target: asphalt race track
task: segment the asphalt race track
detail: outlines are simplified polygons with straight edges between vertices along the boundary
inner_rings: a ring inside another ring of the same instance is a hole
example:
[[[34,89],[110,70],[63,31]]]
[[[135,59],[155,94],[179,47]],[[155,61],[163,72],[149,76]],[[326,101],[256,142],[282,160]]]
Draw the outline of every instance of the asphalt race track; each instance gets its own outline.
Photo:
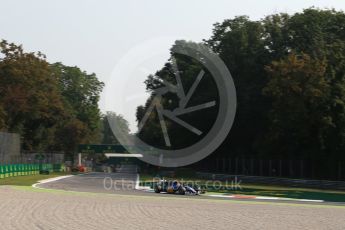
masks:
[[[135,189],[136,182],[137,178],[137,172],[126,172],[114,173],[90,173],[82,175],[78,175],[71,177],[66,178],[59,180],[37,185],[38,188],[80,192],[100,193],[115,194],[127,195],[146,196],[156,196],[169,198],[173,197],[189,199],[218,199],[229,200],[229,198],[213,197],[205,195],[196,196],[184,195],[186,196],[167,194],[157,194],[152,192],[148,192]],[[345,208],[345,203],[327,202],[323,202],[321,203],[317,202],[297,201],[289,200],[291,201],[275,200],[254,200],[257,202],[265,202],[299,204],[321,205],[344,206]],[[251,199],[247,199],[231,198],[231,200],[248,201],[254,201]]]
[[[1,229],[11,230],[24,229],[35,229],[46,230],[53,229],[62,230],[67,229],[71,230],[90,229],[104,230],[111,229],[169,229],[173,228],[198,229],[271,229],[344,229],[345,223],[345,206],[339,206],[281,203],[227,200],[191,198],[182,196],[166,195],[137,193],[133,195],[114,194],[82,192],[71,192],[23,187],[0,186],[0,207],[2,211],[0,217]],[[65,179],[64,185],[69,184],[76,180],[84,184],[86,180],[93,181],[100,175],[91,175]],[[90,186],[81,190],[95,190],[96,186]],[[58,184],[62,184],[63,179]],[[57,185],[57,182],[51,183]]]
[[[137,173],[89,173],[84,175],[78,175],[47,183],[37,185],[38,188],[55,189],[69,191],[85,192],[102,193],[121,194],[134,195],[138,194],[145,195],[147,192],[139,191],[135,190],[135,188],[137,177]]]
[[[104,173],[92,173],[74,176],[55,181],[39,184],[35,188],[25,187],[0,186],[0,206],[2,213],[0,217],[1,229],[83,229],[169,229],[173,228],[204,229],[334,229],[345,229],[345,206],[341,204],[319,203],[280,202],[216,198],[205,196],[189,196],[158,194],[135,190],[137,175],[134,171],[108,174]]]

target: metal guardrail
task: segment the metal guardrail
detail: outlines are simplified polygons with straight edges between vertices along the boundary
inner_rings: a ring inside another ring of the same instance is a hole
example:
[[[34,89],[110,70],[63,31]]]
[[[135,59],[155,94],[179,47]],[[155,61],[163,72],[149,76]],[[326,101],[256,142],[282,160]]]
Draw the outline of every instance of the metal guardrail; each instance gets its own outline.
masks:
[[[238,181],[240,180],[244,183],[256,184],[277,185],[282,185],[292,187],[314,188],[321,189],[345,190],[345,181],[339,181],[317,180],[295,179],[275,177],[248,176],[241,175],[218,174],[199,172],[197,172],[197,176],[202,179],[215,180],[225,181],[228,180],[228,181],[232,180],[236,177]]]

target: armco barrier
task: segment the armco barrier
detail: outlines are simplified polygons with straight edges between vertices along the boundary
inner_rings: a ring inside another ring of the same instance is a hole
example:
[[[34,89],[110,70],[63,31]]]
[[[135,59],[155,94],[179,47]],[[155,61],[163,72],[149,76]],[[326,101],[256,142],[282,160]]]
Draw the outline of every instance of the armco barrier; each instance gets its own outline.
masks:
[[[11,164],[1,165],[0,163],[0,179],[17,176],[34,175],[39,174],[40,169],[41,170],[45,170],[51,172],[58,172],[63,171],[63,166],[60,164]]]
[[[201,179],[212,180],[228,181],[232,181],[236,176],[236,180],[240,181],[245,184],[255,184],[276,185],[294,187],[311,188],[322,189],[345,190],[345,181],[337,181],[317,180],[295,179],[276,177],[268,177],[254,176],[238,175],[220,174],[216,174],[205,172],[197,172],[197,177]]]

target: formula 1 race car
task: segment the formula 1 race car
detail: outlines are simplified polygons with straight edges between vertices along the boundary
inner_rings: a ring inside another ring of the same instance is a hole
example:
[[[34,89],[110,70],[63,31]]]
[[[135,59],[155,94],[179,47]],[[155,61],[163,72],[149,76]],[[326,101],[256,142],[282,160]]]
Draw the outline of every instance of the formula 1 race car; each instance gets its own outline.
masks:
[[[178,194],[183,195],[187,194],[192,195],[198,195],[204,193],[206,193],[198,186],[191,186],[182,184],[176,180],[173,181],[161,180],[154,185],[154,189],[155,193],[158,193],[165,192],[169,194]]]

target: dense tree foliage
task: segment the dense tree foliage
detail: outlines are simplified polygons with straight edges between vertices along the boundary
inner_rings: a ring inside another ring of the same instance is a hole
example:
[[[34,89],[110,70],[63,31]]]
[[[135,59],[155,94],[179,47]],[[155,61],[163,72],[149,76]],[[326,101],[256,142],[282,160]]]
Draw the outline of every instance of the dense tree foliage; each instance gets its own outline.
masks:
[[[325,147],[326,142],[322,139],[327,135],[327,131],[331,124],[327,105],[330,92],[330,88],[325,77],[326,66],[325,61],[313,60],[307,54],[298,55],[291,53],[287,58],[271,64],[266,69],[270,76],[270,80],[263,90],[263,94],[272,98],[272,106],[268,114],[270,121],[270,127],[266,134],[266,151],[275,151],[285,157],[297,157],[302,154],[305,156],[312,156],[315,152],[322,151]]]
[[[174,54],[161,70],[156,72],[155,75],[150,75],[146,81],[147,90],[153,93],[152,94],[145,106],[139,106],[137,110],[137,120],[141,121],[151,103],[155,96],[155,90],[165,86],[165,81],[177,86],[177,80],[175,76],[177,72],[181,75],[181,81],[184,93],[186,96],[200,74],[201,67],[200,60],[194,60],[180,54]],[[189,130],[173,121],[165,119],[169,137],[172,141],[171,149],[178,149],[196,142],[203,137],[212,126],[216,117],[218,108],[218,103],[214,103],[217,105],[206,109],[202,109],[201,113],[205,116],[209,118],[213,117],[213,119],[204,120],[204,117],[200,116],[200,110],[190,113],[183,113],[177,117],[196,128],[202,130],[203,134],[199,136],[194,134]],[[185,107],[192,107],[218,100],[219,95],[214,81],[209,72],[205,71],[193,94],[191,94],[190,100],[186,101]],[[142,130],[139,133],[140,138],[152,145],[162,148],[168,148],[162,135],[162,130],[156,109],[150,115],[147,121],[148,125],[144,125]],[[164,109],[172,111],[179,107],[181,101],[177,94],[169,92],[162,99],[161,103]],[[176,41],[176,45],[182,46],[188,42],[185,41]],[[189,45],[198,45],[189,41]]]
[[[0,105],[3,116],[2,129],[12,132],[17,132],[22,135],[24,142],[24,148],[29,150],[36,149],[43,149],[53,144],[54,140],[54,134],[60,121],[64,119],[66,115],[63,108],[63,101],[60,95],[57,81],[52,77],[50,65],[45,60],[43,54],[25,53],[21,47],[2,41],[1,44],[1,52],[4,56],[0,61]]]
[[[59,132],[57,136],[58,142],[63,150],[66,146],[65,152],[69,149],[76,149],[77,144],[84,143],[96,143],[100,141],[100,123],[101,115],[98,106],[99,96],[104,84],[98,80],[95,74],[88,74],[77,67],[71,67],[65,66],[60,63],[56,63],[51,66],[53,70],[54,78],[57,79],[59,87],[66,111],[68,111],[69,117],[63,125],[63,127]]]
[[[345,13],[332,10],[322,10],[311,8],[293,15],[283,14],[270,15],[260,21],[254,21],[242,16],[216,23],[211,38],[203,42],[221,57],[231,72],[235,83],[238,100],[238,107],[235,121],[232,129],[226,140],[212,156],[265,156],[270,158],[319,159],[326,157],[336,159],[344,159],[345,141],[345,38]],[[172,57],[163,68],[154,75],[149,76],[146,82],[147,88],[153,92],[145,105],[138,107],[137,114],[138,122],[142,119],[154,95],[153,89],[159,86],[163,80],[168,81],[174,84],[174,80],[166,75],[172,74],[171,67],[173,58],[182,67],[181,76],[183,82],[188,82],[194,79],[200,66],[196,63],[187,63],[185,59],[172,53]],[[153,114],[144,129],[138,134],[143,138],[155,143],[162,143],[162,131]],[[211,120],[214,114],[202,113],[202,120],[199,112],[191,115],[189,120],[194,121],[195,126],[202,126],[204,121]],[[187,142],[191,137],[184,135],[175,135],[175,142]],[[167,120],[169,131],[173,132],[178,129],[178,124]],[[168,102],[174,101],[174,95],[166,95],[164,103],[169,108]],[[212,94],[214,89],[211,85],[203,89]],[[148,136],[145,130],[149,130],[152,135]]]
[[[102,116],[101,121],[101,128],[102,132],[101,141],[102,144],[110,144],[121,145],[121,144],[117,139],[114,134],[111,128],[110,123],[116,120],[117,123],[120,127],[121,131],[128,135],[130,133],[128,121],[124,119],[122,115],[119,115],[114,112],[107,111],[105,115]]]
[[[237,92],[237,114],[231,131],[225,141],[211,157],[253,156],[258,157],[288,159],[315,159],[322,163],[322,159],[344,160],[345,142],[345,13],[333,10],[322,10],[311,8],[292,15],[284,14],[275,14],[254,22],[244,15],[214,25],[212,37],[201,42],[220,56],[232,74]],[[24,150],[60,150],[71,154],[79,143],[97,143],[114,144],[118,143],[110,128],[107,117],[122,121],[122,129],[129,131],[127,122],[119,114],[111,113],[101,116],[98,106],[99,96],[104,84],[93,74],[89,74],[76,67],[66,66],[60,63],[49,64],[42,53],[26,53],[22,47],[3,40],[0,44],[0,130],[21,133]],[[145,142],[161,148],[182,148],[201,139],[212,126],[218,111],[217,102],[215,106],[187,114],[182,114],[177,117],[204,132],[199,137],[169,118],[165,120],[172,146],[168,146],[163,136],[157,112],[153,111],[138,134]],[[164,66],[146,80],[146,86],[151,95],[144,105],[138,107],[136,117],[140,124],[156,95],[155,90],[169,83],[177,85],[176,74],[180,74],[184,92],[187,94],[200,74],[202,59],[196,60],[172,52],[171,57]],[[185,103],[184,108],[219,100],[217,87],[210,73],[206,69],[191,98]],[[176,93],[166,93],[162,99],[162,106],[171,112],[180,106],[181,101]],[[176,41],[176,45],[185,45],[187,41]],[[188,42],[189,45],[199,46],[198,43]]]
[[[60,63],[50,64],[45,60],[45,56],[40,53],[28,53],[24,52],[22,47],[3,40],[0,44],[0,50],[2,55],[0,61],[0,130],[11,132],[21,133],[24,150],[34,151],[57,150],[62,150],[69,153],[74,151],[78,143],[86,143],[96,141],[99,136],[100,112],[98,108],[99,95],[103,87],[103,83],[97,80],[95,74],[88,74],[75,67],[71,67],[65,66]]]

